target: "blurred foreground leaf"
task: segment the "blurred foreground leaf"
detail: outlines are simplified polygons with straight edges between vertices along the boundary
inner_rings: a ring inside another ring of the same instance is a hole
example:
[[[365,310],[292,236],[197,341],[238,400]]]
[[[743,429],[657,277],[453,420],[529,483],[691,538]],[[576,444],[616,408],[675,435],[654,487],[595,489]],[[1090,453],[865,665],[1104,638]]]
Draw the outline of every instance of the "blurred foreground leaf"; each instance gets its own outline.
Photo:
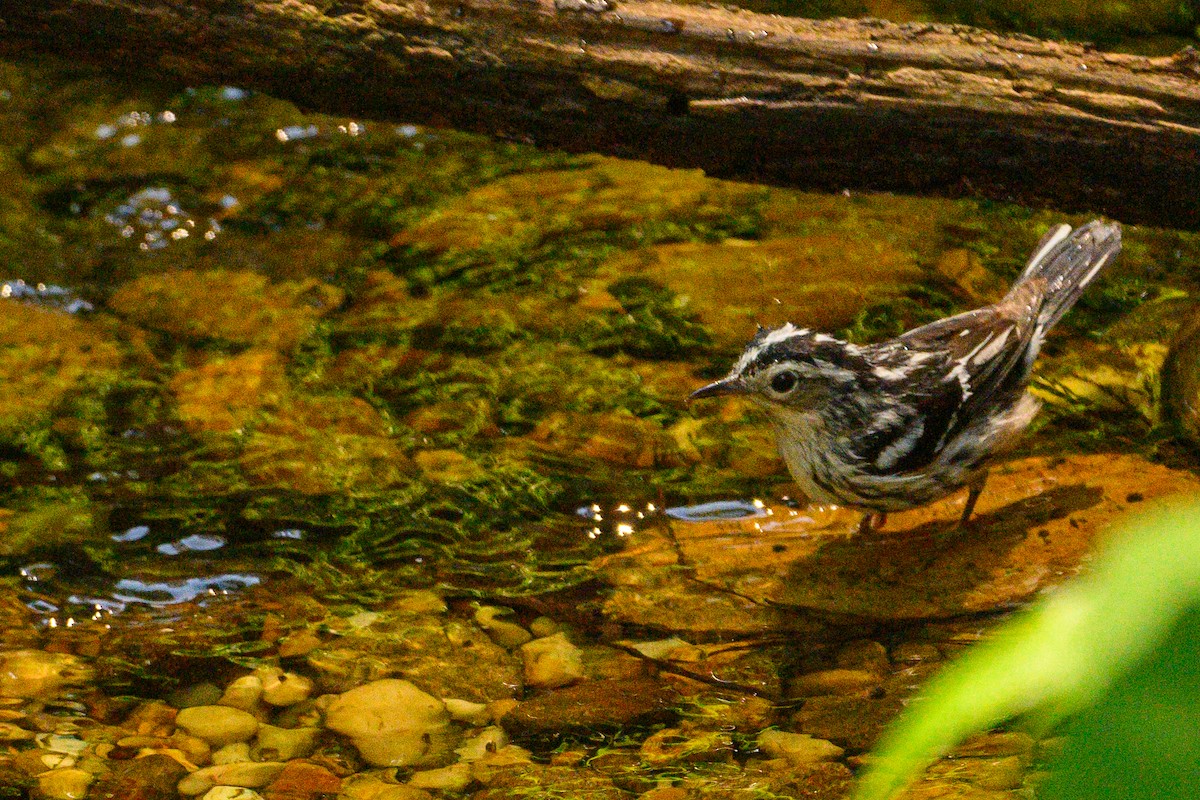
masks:
[[[1089,572],[998,629],[989,641],[973,649],[929,683],[922,700],[896,721],[880,743],[873,761],[859,783],[853,800],[882,800],[894,794],[934,760],[970,735],[1018,716],[1044,729],[1078,713],[1069,733],[1074,734],[1048,790],[1054,798],[1190,798],[1200,796],[1200,740],[1196,736],[1200,702],[1200,505],[1165,510],[1139,520],[1110,541]]]

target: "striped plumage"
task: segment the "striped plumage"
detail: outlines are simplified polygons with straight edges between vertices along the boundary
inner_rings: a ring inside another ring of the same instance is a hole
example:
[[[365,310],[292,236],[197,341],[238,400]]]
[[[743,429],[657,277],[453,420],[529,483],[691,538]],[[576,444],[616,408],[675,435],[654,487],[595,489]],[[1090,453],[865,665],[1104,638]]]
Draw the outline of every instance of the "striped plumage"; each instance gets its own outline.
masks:
[[[967,485],[972,489],[962,521],[968,518],[985,479],[988,458],[1028,425],[1040,405],[1026,390],[1035,358],[1047,334],[1121,248],[1120,227],[1095,221],[1074,230],[1066,224],[1051,229],[1042,239],[1017,283],[999,303],[928,324],[883,343],[860,346],[789,324],[772,330],[760,329],[728,376],[695,392],[693,398],[725,393],[747,393],[762,405],[774,425],[781,454],[798,484],[812,500],[853,506],[881,514],[924,505]]]

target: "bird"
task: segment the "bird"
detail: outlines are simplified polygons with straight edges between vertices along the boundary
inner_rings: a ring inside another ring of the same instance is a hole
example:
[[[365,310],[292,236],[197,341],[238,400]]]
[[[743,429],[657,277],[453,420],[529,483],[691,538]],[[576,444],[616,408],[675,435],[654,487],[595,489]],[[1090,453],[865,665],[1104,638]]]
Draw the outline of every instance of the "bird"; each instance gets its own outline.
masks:
[[[992,456],[1009,448],[1036,414],[1041,403],[1027,391],[1033,366],[1047,334],[1121,250],[1121,226],[1094,220],[1077,228],[1061,223],[1046,232],[1008,293],[997,303],[936,321],[880,343],[860,345],[789,323],[769,330],[761,326],[727,376],[691,392],[690,400],[730,394],[748,396],[764,409],[775,431],[778,448],[793,477],[810,501],[848,506],[865,512],[858,530],[865,534],[883,527],[888,513],[924,506],[966,487],[969,493],[958,526],[966,527],[986,482]]]

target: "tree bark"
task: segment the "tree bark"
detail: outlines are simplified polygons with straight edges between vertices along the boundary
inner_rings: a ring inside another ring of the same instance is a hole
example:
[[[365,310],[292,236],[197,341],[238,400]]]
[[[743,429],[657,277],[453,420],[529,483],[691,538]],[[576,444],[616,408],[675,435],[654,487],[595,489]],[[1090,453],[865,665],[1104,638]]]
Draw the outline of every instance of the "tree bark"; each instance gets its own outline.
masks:
[[[231,84],[264,91],[319,110],[456,127],[573,151],[595,151],[682,167],[699,167],[716,176],[827,190],[881,190],[944,195],[972,195],[1078,211],[1097,211],[1127,221],[1200,229],[1200,55],[1190,49],[1164,59],[1103,53],[1081,45],[994,34],[960,26],[782,18],[722,7],[677,5],[649,0],[0,0],[0,46],[10,55],[47,50],[158,80]]]

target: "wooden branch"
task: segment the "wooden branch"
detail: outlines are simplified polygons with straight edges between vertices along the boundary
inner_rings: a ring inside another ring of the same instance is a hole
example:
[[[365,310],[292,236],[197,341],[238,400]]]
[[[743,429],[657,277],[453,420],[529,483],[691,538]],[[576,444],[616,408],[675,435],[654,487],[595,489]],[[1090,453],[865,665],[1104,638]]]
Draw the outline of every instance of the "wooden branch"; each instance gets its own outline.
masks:
[[[851,189],[980,196],[1105,213],[1127,221],[1200,228],[1200,55],[1189,49],[1165,59],[1101,53],[1084,46],[993,34],[967,27],[860,20],[816,21],[642,0],[0,0],[0,45],[9,55],[48,50],[162,81],[225,83],[259,89],[319,110],[445,125],[576,151],[596,151],[705,170],[713,175],[828,190]]]

